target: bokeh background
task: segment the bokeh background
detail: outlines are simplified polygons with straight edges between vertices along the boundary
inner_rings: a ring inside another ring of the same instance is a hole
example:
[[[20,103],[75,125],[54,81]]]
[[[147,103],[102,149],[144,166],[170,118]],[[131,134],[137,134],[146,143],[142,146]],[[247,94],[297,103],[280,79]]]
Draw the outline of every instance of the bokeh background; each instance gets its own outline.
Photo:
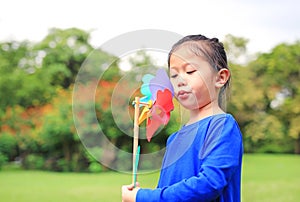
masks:
[[[224,44],[227,51],[232,74],[231,91],[226,104],[228,112],[235,116],[242,130],[245,151],[242,193],[243,201],[300,201],[300,195],[300,123],[300,25],[299,1],[294,0],[278,1],[239,1],[235,0],[225,1],[218,0],[206,2],[200,1],[119,1],[96,2],[91,0],[81,1],[31,1],[12,0],[1,3],[0,12],[0,194],[0,201],[120,201],[120,185],[131,183],[131,176],[111,169],[115,162],[122,162],[122,170],[131,170],[131,162],[123,156],[99,146],[93,152],[106,156],[104,165],[84,147],[77,133],[73,117],[73,93],[76,77],[87,58],[96,62],[98,70],[102,68],[101,80],[93,77],[93,71],[89,72],[91,79],[89,85],[98,86],[93,101],[81,96],[82,102],[93,103],[98,122],[109,141],[118,148],[129,153],[132,149],[132,138],[117,126],[110,99],[124,76],[138,83],[145,70],[136,71],[137,68],[166,66],[166,54],[156,54],[142,48],[124,56],[119,55],[112,49],[100,49],[102,44],[124,33],[144,29],[158,29],[171,31],[181,35],[194,34],[203,34],[209,37],[218,37]],[[178,123],[183,117],[178,111],[174,111],[170,123],[149,143],[144,140],[140,141],[143,153],[150,153],[164,149],[167,137],[179,127]],[[155,187],[158,176],[157,171],[146,174],[141,174],[139,180],[142,186]],[[120,94],[129,100],[125,109],[131,114],[130,104],[135,94]],[[142,168],[146,170],[152,168],[153,164],[160,164],[159,160],[155,162],[144,162]],[[86,125],[85,135],[95,132],[95,125]],[[89,124],[90,114],[84,113],[81,117]]]

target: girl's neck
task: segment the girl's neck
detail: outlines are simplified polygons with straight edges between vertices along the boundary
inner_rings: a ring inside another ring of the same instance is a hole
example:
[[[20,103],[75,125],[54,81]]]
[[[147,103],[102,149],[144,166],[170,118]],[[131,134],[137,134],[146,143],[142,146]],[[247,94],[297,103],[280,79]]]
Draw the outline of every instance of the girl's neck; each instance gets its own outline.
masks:
[[[201,108],[197,109],[190,110],[190,116],[189,121],[185,124],[188,125],[194,123],[200,120],[213,115],[217,114],[221,114],[226,113],[219,107],[218,103],[211,103]]]

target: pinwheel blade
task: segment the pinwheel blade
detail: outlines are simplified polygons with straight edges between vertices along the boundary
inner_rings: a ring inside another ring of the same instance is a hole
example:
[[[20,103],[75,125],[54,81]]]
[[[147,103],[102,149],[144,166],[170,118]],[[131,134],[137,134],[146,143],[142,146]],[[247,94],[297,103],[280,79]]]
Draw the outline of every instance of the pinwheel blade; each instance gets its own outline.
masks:
[[[156,76],[152,79],[150,80],[149,87],[152,95],[151,99],[154,100],[156,100],[157,93],[159,90],[163,90],[168,89],[172,94],[173,95],[174,90],[172,85],[167,74],[163,69],[159,69],[158,71],[157,69]]]

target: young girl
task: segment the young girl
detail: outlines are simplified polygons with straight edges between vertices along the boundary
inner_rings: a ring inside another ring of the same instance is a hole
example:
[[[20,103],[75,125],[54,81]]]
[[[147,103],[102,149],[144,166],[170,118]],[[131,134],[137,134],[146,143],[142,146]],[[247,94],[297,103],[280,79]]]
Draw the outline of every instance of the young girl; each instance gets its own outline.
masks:
[[[240,195],[241,187],[241,172],[243,149],[241,132],[233,116],[224,112],[221,105],[223,96],[230,80],[230,72],[228,68],[226,54],[223,45],[215,38],[210,39],[202,35],[191,35],[185,37],[176,43],[172,48],[169,54],[168,63],[171,82],[174,88],[175,96],[179,103],[190,112],[190,117],[188,122],[178,131],[173,134],[168,138],[165,156],[164,157],[158,185],[156,189],[146,189],[138,187],[134,188],[131,184],[122,186],[122,198],[123,202],[175,202],[183,201],[196,202],[208,201],[239,202],[241,197]]]

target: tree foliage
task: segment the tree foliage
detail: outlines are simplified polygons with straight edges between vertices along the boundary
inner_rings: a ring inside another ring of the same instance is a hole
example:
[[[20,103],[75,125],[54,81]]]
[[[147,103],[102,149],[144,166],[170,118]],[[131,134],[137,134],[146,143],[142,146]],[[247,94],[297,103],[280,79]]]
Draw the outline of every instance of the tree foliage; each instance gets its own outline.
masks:
[[[46,169],[58,171],[83,171],[98,172],[106,169],[86,149],[79,138],[74,124],[72,108],[72,94],[75,81],[82,84],[81,94],[76,99],[82,100],[87,108],[92,108],[96,114],[97,122],[91,120],[93,115],[86,111],[81,117],[90,126],[84,128],[84,135],[89,135],[95,133],[98,125],[109,140],[118,148],[130,152],[132,147],[132,139],[127,133],[132,130],[133,108],[131,104],[135,95],[140,95],[138,87],[143,83],[136,84],[146,72],[155,74],[155,66],[151,56],[142,51],[138,52],[135,57],[129,59],[132,69],[126,72],[121,71],[118,64],[120,59],[99,49],[94,49],[89,42],[90,36],[88,32],[74,28],[64,30],[53,28],[43,40],[37,43],[12,41],[0,43],[0,168],[6,161],[21,160],[24,167],[30,169]],[[261,53],[247,63],[240,63],[240,59],[247,56],[247,39],[227,34],[224,41],[229,60],[232,75],[230,96],[227,102],[227,111],[234,114],[241,128],[246,152],[300,153],[300,55],[300,42],[279,44],[267,53]],[[165,147],[165,141],[172,132],[178,130],[185,116],[184,112],[175,100],[176,106],[168,126],[162,129],[157,136],[153,137],[151,144],[141,139],[142,152],[154,152]],[[107,161],[111,164],[123,158],[112,151],[107,154]],[[90,85],[97,86],[93,98],[84,96],[91,90]],[[97,154],[103,152],[103,148],[93,148]],[[130,117],[125,113],[113,114],[117,111],[127,110]],[[141,126],[141,137],[145,132],[144,126]],[[136,92],[127,92],[131,88],[136,88]],[[123,167],[130,167],[131,163],[126,162]],[[86,69],[81,72],[83,64]],[[94,139],[90,139],[92,145]]]
[[[243,130],[244,134],[245,150],[251,152],[259,151],[268,152],[294,152],[299,153],[299,130],[295,127],[296,117],[299,117],[299,108],[297,104],[297,99],[299,102],[299,96],[300,62],[299,57],[300,45],[298,41],[293,44],[280,44],[273,48],[270,53],[263,53],[258,55],[256,60],[251,61],[247,66],[232,65],[233,76],[232,99],[229,107],[237,116]],[[293,137],[296,143],[294,148],[291,137]]]

